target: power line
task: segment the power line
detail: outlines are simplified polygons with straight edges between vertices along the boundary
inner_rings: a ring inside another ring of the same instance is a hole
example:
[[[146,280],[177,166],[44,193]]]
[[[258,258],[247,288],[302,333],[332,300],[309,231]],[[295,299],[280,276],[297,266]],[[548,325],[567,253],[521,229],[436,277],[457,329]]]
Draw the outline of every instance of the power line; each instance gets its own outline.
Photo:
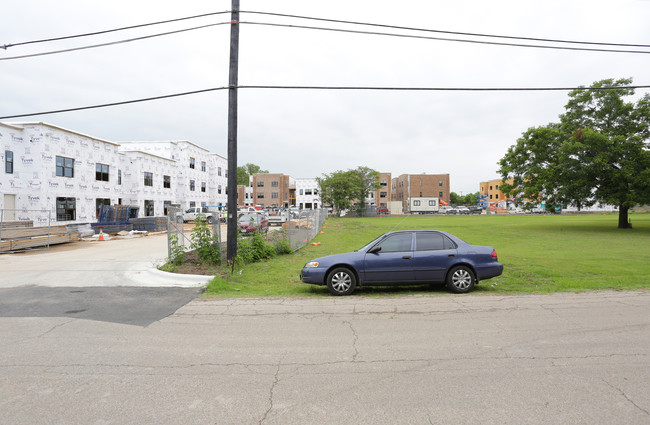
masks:
[[[460,39],[441,37],[390,33],[369,31],[355,30],[321,27],[298,25],[285,24],[242,21],[241,24],[294,28],[349,33],[375,35],[431,40],[457,42],[479,44],[517,47],[536,48],[558,50],[583,51],[617,53],[650,54],[650,50],[646,51],[640,50],[600,49],[598,48],[576,47],[527,44],[477,40]]]
[[[623,89],[649,89],[650,85],[617,86],[607,87],[514,87],[510,88],[498,87],[491,88],[487,87],[483,88],[479,87],[394,87],[360,86],[318,86],[245,85],[233,87],[218,87],[192,91],[124,101],[89,106],[14,115],[0,116],[0,120],[78,111],[131,104],[164,99],[185,96],[209,92],[225,90],[232,88],[243,89],[273,89],[296,90],[327,90],[350,91],[449,91],[457,92],[459,91],[474,92],[521,92],[530,91],[534,92],[549,91],[558,91],[591,90],[597,91]]]
[[[240,24],[245,24],[303,29],[371,35],[375,35],[443,41],[505,46],[562,50],[603,52],[616,53],[650,54],[650,51],[558,46],[515,43],[440,37],[357,30],[264,22],[239,21]],[[488,34],[448,31],[409,27],[321,18],[265,12],[248,11],[241,13],[257,14],[280,17],[285,17],[355,25],[369,26],[414,31],[468,36],[544,42],[623,47],[633,47],[650,48],[650,45],[639,44],[607,43],[525,37],[507,36]],[[0,58],[0,61],[20,59],[57,54],[119,44],[190,31],[218,25],[230,24],[232,22],[223,22],[204,25],[178,30],[111,42],[32,54]],[[119,28],[88,33],[4,45],[0,47],[5,49],[9,47],[91,36],[167,23],[175,22],[222,14],[230,12],[216,12]]]
[[[650,44],[637,44],[615,43],[596,42],[554,39],[538,38],[519,36],[512,36],[478,33],[462,32],[439,30],[411,27],[371,23],[332,19],[312,17],[297,15],[252,11],[241,11],[241,13],[257,14],[280,17],[285,17],[336,23],[341,23],[345,24],[369,26],[413,31],[428,32],[455,35],[483,37],[544,42],[578,44],[597,45],[623,47],[635,47],[650,48]]]
[[[215,12],[180,18],[135,25],[124,27],[87,33],[59,37],[53,38],[36,40],[6,44],[0,47],[5,50],[11,47],[23,45],[42,43],[84,37],[92,36],[127,30],[175,22],[204,17],[230,13],[228,10],[223,12]]]
[[[183,29],[155,34],[117,41],[79,47],[31,54],[9,57],[0,58],[1,61],[20,59],[43,56],[69,52],[89,49],[94,48],[120,44],[168,35],[191,31],[220,25],[231,24],[231,22],[222,22],[220,23],[209,24]]]

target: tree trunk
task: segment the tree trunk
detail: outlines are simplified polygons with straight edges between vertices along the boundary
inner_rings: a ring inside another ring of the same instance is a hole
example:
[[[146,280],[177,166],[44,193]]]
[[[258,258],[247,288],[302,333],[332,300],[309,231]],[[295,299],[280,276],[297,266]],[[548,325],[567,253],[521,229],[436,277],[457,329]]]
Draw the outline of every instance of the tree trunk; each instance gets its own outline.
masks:
[[[628,215],[629,207],[621,205],[619,207],[619,219],[618,228],[622,229],[627,228],[632,228],[632,226],[630,222],[629,224]]]

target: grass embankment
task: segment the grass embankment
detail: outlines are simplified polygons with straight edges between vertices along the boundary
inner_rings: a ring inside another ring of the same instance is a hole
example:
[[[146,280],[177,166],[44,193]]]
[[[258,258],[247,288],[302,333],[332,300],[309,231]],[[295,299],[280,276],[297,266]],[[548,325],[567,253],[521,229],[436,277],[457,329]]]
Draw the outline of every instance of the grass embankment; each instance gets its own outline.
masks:
[[[382,233],[394,230],[421,229],[436,229],[449,232],[472,244],[494,246],[504,267],[503,276],[481,282],[474,292],[496,294],[567,292],[611,289],[620,290],[650,289],[650,214],[631,214],[634,229],[617,229],[617,215],[602,215],[520,216],[421,216],[341,219],[331,218],[313,242],[322,242],[317,246],[309,245],[297,252],[260,263],[247,265],[226,280],[218,277],[209,284],[205,295],[210,297],[255,296],[319,296],[328,294],[326,287],[303,284],[299,280],[300,270],[306,262],[317,257],[355,250]],[[446,293],[444,286],[362,288],[354,294],[390,295],[435,292]]]

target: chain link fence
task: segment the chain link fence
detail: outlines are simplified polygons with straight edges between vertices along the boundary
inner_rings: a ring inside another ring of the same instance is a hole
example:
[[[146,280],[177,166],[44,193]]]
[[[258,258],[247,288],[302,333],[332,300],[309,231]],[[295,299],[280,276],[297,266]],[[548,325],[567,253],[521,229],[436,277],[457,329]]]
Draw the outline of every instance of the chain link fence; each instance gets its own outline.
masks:
[[[301,210],[293,214],[290,213],[286,224],[287,238],[291,247],[292,251],[296,251],[311,242],[314,238],[321,230],[324,223],[328,216],[328,211],[325,209],[317,209],[313,210]]]
[[[180,247],[185,251],[191,250],[192,242],[191,235],[192,229],[186,229],[183,216],[184,210],[181,208],[173,206],[168,207],[167,223],[168,221],[167,230],[168,258],[173,258],[175,248]],[[221,251],[225,256],[225,249],[224,238],[222,238],[222,230],[225,235],[225,229],[222,229],[222,223],[220,222],[218,214],[205,217],[208,224],[213,235],[216,235]]]
[[[271,242],[286,240],[293,251],[300,249],[312,241],[321,230],[324,223],[328,216],[328,211],[323,209],[287,212],[287,220],[280,226],[269,226],[266,239]],[[174,251],[178,246],[185,251],[191,250],[191,227],[183,224],[183,209],[171,206],[168,209],[168,238],[168,258],[173,258]],[[226,242],[227,228],[226,223],[221,223],[216,216],[209,224],[213,235],[217,235],[222,260],[227,257],[227,246]]]

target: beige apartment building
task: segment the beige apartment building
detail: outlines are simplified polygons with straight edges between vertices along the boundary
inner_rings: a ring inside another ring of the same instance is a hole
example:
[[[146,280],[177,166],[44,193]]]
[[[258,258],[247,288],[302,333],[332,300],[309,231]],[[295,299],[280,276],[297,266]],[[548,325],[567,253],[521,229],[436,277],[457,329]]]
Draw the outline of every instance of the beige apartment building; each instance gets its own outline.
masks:
[[[407,210],[408,199],[412,197],[435,197],[440,199],[441,203],[449,203],[450,195],[450,177],[448,173],[446,174],[403,174],[392,179],[391,186],[392,191],[390,200],[394,201],[398,201],[402,202],[403,210]]]
[[[253,175],[253,194],[254,205],[258,205],[262,207],[289,207],[292,201],[291,199],[290,176],[279,173],[264,173]]]
[[[480,196],[485,196],[485,199],[489,204],[501,201],[506,199],[506,195],[499,189],[503,182],[501,179],[496,179],[480,183]],[[511,178],[508,182],[510,184],[514,183]]]

